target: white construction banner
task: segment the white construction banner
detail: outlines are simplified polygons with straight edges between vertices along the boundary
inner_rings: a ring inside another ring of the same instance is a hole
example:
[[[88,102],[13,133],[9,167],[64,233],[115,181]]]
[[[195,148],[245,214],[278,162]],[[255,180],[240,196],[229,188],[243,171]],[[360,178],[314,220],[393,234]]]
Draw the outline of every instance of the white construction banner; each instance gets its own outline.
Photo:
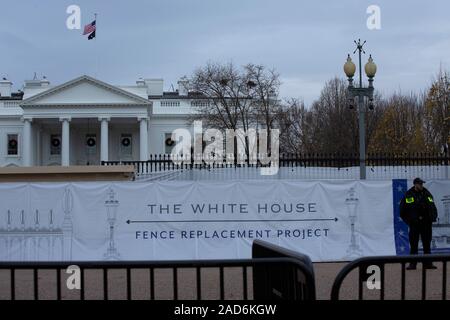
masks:
[[[394,200],[399,188],[393,181],[361,181],[339,180],[301,181],[295,180],[261,181],[212,181],[135,182],[25,183],[0,183],[0,261],[138,260],[231,259],[251,257],[251,245],[254,239],[265,240],[309,255],[313,261],[328,261],[351,260],[361,256],[378,255],[393,255],[400,252],[399,247],[402,243],[396,235],[396,205]],[[444,184],[438,188],[450,190],[450,183]]]

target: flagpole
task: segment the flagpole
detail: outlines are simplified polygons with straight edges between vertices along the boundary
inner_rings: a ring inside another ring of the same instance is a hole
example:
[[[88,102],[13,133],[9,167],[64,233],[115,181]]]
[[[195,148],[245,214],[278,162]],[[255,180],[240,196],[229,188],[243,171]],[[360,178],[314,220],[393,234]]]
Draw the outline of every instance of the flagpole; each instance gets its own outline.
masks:
[[[99,74],[99,52],[97,40],[98,33],[97,32],[98,25],[97,18],[97,13],[94,13],[95,29],[95,38],[94,40],[96,44],[96,52],[97,58],[96,65],[97,63],[96,70],[96,74],[95,78],[97,78],[98,80]]]

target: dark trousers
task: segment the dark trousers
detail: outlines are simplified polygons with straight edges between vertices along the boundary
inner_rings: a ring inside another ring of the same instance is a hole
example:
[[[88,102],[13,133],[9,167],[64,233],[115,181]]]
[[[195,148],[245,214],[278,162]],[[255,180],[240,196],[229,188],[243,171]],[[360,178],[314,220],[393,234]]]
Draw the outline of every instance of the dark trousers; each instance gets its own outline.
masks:
[[[409,236],[410,250],[410,254],[418,254],[419,237],[421,239],[423,247],[424,254],[431,254],[432,226],[432,222],[418,222],[410,225],[409,228]]]

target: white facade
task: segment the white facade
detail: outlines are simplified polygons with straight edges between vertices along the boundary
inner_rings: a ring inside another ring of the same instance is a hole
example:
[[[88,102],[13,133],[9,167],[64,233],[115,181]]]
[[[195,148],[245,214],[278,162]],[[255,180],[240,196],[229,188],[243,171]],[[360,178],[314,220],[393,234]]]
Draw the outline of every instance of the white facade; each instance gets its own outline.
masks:
[[[186,80],[180,80],[177,92],[163,92],[163,79],[139,79],[134,86],[114,86],[88,76],[82,76],[57,86],[51,86],[47,79],[25,81],[23,92],[11,93],[11,82],[5,79],[0,82],[0,166],[80,165],[98,164],[102,161],[133,160],[148,160],[150,154],[162,154],[171,152],[166,140],[173,130],[179,128],[191,129],[186,117],[193,111],[192,105],[203,99],[192,98],[186,87]]]

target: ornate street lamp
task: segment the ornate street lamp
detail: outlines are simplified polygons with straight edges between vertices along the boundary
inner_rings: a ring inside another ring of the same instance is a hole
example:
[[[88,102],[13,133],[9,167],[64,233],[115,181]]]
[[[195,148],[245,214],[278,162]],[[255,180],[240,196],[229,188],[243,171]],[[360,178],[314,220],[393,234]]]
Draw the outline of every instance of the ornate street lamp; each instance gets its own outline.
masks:
[[[116,221],[117,213],[117,209],[119,205],[119,201],[115,197],[115,193],[113,189],[109,187],[107,194],[107,200],[105,201],[105,205],[107,213],[107,220],[109,224],[109,245],[105,254],[105,260],[117,260],[121,257],[115,246],[114,237],[114,226]]]
[[[357,47],[353,53],[359,52],[359,87],[355,87],[353,84],[353,77],[356,71],[356,67],[348,53],[347,62],[344,65],[344,71],[348,78],[349,83],[348,88],[350,110],[354,108],[354,101],[357,96],[357,105],[359,113],[359,134],[360,164],[360,179],[366,179],[366,174],[365,159],[366,161],[365,130],[366,125],[365,121],[366,109],[364,103],[364,97],[369,98],[369,109],[373,110],[373,94],[374,90],[373,83],[373,79],[377,71],[377,67],[370,54],[370,56],[364,68],[369,82],[369,87],[363,87],[362,78],[361,54],[366,52],[362,49],[365,42],[361,43],[360,39],[358,42],[354,41]]]

